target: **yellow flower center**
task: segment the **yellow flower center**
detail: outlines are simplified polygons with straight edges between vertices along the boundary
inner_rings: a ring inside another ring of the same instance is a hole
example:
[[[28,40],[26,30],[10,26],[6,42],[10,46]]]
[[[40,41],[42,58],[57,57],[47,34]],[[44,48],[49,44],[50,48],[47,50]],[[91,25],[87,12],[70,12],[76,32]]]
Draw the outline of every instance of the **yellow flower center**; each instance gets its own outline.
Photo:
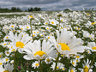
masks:
[[[92,25],[96,24],[96,22],[92,22],[91,25]]]
[[[70,49],[68,45],[64,43],[57,43],[61,46],[61,50],[65,51],[66,50],[70,51]]]
[[[4,43],[4,47],[6,44],[7,43]]]
[[[75,61],[78,62],[78,60]]]
[[[58,65],[56,68],[57,69],[59,69]]]
[[[49,30],[48,26],[46,29]]]
[[[53,20],[51,23],[52,24],[54,24]]]
[[[31,14],[28,18],[34,18]]]
[[[3,55],[0,55],[0,59],[2,56]]]
[[[38,31],[37,33],[39,33]]]
[[[36,35],[33,34],[32,36],[34,37]]]
[[[9,60],[7,57],[6,62]]]
[[[6,71],[2,71],[5,72],[9,72],[9,70],[4,70]]]
[[[39,66],[39,64],[37,63],[34,65]]]
[[[83,72],[89,72],[89,68],[86,66],[85,65]]]
[[[76,58],[79,58],[79,56],[76,56]]]
[[[12,48],[12,52],[15,52],[17,50],[13,49]]]
[[[1,63],[0,63],[1,66],[3,64]]]
[[[88,13],[85,15],[89,16],[91,14]]]
[[[41,57],[44,55],[46,55],[46,53],[42,51],[37,51],[34,55],[34,56],[39,55]]]
[[[13,46],[10,47],[13,48]]]
[[[62,70],[65,70],[65,68],[62,68]]]
[[[14,28],[14,25],[10,26],[13,28]]]
[[[91,48],[94,50],[96,50],[96,46]]]
[[[8,39],[8,36],[5,38]]]
[[[50,62],[50,59],[48,57],[47,62]]]
[[[23,43],[19,41],[17,42],[16,43],[16,47],[23,48],[24,48],[24,43]]]
[[[20,29],[23,30],[23,28]]]
[[[9,54],[9,52],[5,52],[8,54]]]
[[[61,19],[61,22],[63,22],[63,19]]]
[[[47,25],[49,23],[46,22],[45,24]]]
[[[76,63],[72,62],[73,65]]]
[[[50,37],[47,38],[50,39]]]
[[[74,72],[73,68],[72,70],[71,68],[70,72]]]
[[[29,29],[29,26],[27,26],[27,29]]]
[[[42,34],[41,36],[43,36]]]

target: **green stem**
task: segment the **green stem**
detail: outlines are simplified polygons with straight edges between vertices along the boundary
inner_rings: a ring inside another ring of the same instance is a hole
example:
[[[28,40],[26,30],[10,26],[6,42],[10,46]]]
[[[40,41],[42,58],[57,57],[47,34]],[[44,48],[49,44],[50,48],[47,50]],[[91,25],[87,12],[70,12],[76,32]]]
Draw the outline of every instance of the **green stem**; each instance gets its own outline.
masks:
[[[92,67],[94,63],[95,57],[93,55],[93,59],[91,60],[93,60],[90,65],[89,68],[90,70],[91,68]],[[89,70],[88,69],[88,71],[89,71]]]
[[[94,40],[96,43],[96,32],[95,34],[96,30],[96,25],[94,25]]]
[[[59,58],[60,54],[58,52],[58,55],[56,59],[56,63],[55,67],[54,72],[56,72],[56,69]]]
[[[40,65],[40,72],[43,72],[42,68],[41,59],[39,63]]]
[[[14,68],[13,72],[16,72],[17,64],[17,51],[15,52],[14,61]]]

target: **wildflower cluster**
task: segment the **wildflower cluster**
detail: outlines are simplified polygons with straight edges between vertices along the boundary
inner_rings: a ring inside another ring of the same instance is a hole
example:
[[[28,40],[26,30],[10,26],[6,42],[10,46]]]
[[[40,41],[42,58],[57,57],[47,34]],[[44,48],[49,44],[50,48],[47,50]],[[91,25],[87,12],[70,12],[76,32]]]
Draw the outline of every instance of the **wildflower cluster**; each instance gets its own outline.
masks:
[[[88,12],[88,13],[84,11],[83,12],[79,11],[74,11],[66,13],[62,11],[60,12],[53,12],[52,14],[42,13],[34,13],[31,15],[22,16],[19,18],[13,18],[9,20],[7,19],[2,19],[0,27],[0,72],[95,72],[96,70],[96,13],[94,12]]]

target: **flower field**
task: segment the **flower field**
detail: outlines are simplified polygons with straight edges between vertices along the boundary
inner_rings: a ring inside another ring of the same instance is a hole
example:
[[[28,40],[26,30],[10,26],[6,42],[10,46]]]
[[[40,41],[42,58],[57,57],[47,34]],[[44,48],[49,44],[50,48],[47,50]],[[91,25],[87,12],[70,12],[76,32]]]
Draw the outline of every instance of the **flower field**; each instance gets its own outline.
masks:
[[[67,12],[59,11],[61,12],[56,12],[48,13],[44,12],[40,13],[34,13],[18,16],[8,17],[0,16],[0,72],[96,72],[96,12],[94,11],[87,12],[85,11],[73,11]]]

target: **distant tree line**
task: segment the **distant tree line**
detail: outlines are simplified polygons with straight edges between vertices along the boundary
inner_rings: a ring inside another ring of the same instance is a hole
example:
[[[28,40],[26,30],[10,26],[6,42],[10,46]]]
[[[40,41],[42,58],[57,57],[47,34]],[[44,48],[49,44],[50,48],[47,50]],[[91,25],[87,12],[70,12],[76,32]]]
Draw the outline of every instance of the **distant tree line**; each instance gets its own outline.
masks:
[[[7,8],[0,8],[0,13],[7,12],[28,12],[37,11],[41,11],[41,8],[36,7],[34,8],[28,8],[27,10],[23,10],[19,8],[13,7],[11,9]]]

